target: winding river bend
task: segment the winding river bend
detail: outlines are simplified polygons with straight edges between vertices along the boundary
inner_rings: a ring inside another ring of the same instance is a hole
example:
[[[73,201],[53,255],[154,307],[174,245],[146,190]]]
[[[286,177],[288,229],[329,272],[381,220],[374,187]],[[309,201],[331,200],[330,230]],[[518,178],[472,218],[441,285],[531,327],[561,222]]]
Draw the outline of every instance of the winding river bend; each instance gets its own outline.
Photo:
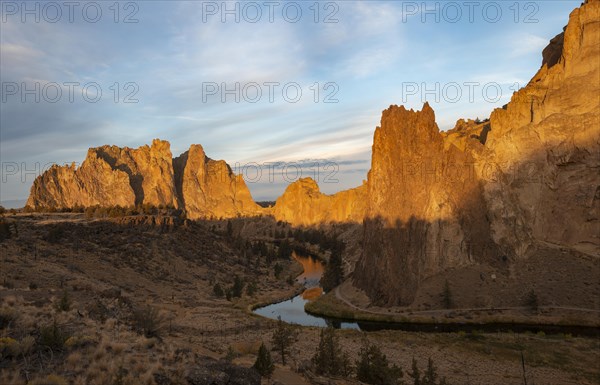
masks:
[[[456,332],[460,331],[469,332],[477,331],[488,332],[531,332],[536,333],[542,331],[548,334],[568,333],[574,335],[599,337],[600,329],[591,326],[560,325],[504,323],[470,324],[466,323],[439,323],[383,322],[343,320],[312,315],[307,313],[304,308],[305,304],[318,298],[324,293],[320,285],[320,280],[324,271],[324,266],[319,260],[294,253],[293,257],[303,266],[305,272],[296,278],[298,282],[303,283],[305,288],[303,293],[291,299],[255,309],[254,314],[273,319],[280,317],[285,322],[303,326],[330,327],[345,329],[353,329],[367,331],[392,330],[399,330],[421,332]]]
[[[354,322],[342,322],[337,320],[314,316],[305,312],[304,308],[305,304],[320,297],[323,293],[323,289],[320,286],[320,280],[324,271],[324,265],[315,258],[302,256],[295,253],[292,255],[304,267],[304,272],[296,278],[297,281],[304,284],[305,288],[303,293],[291,299],[259,308],[254,310],[254,313],[264,317],[275,319],[281,318],[283,321],[304,326],[311,326],[324,327],[331,326],[336,328],[349,329],[360,329],[358,323]]]

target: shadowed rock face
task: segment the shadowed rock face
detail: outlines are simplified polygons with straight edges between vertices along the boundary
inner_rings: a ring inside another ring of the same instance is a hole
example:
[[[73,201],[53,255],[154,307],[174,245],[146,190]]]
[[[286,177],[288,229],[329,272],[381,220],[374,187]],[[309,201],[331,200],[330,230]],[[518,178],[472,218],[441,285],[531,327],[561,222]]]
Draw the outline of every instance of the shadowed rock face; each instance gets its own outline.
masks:
[[[491,240],[489,223],[486,217],[487,205],[484,198],[482,184],[473,171],[474,159],[470,152],[471,147],[479,148],[483,146],[478,139],[468,138],[467,151],[445,140],[435,122],[434,112],[427,103],[421,111],[409,111],[402,107],[392,106],[382,114],[381,125],[375,130],[372,158],[372,166],[368,178],[368,218],[364,224],[364,237],[365,249],[355,271],[355,283],[366,290],[380,302],[385,304],[410,303],[421,280],[451,267],[457,267],[475,263],[497,264],[500,253]]]
[[[185,209],[189,218],[232,217],[239,215],[252,215],[260,212],[260,208],[253,200],[241,176],[234,175],[228,165],[223,161],[215,161],[205,156],[202,146],[192,145],[189,150],[173,160],[168,142],[155,139],[151,147],[143,146],[137,149],[104,146],[90,149],[81,167],[69,166],[54,166],[36,179],[26,206],[44,208],[70,208],[78,206],[88,207],[93,205],[108,206],[132,206],[142,204],[157,206],[168,206]]]

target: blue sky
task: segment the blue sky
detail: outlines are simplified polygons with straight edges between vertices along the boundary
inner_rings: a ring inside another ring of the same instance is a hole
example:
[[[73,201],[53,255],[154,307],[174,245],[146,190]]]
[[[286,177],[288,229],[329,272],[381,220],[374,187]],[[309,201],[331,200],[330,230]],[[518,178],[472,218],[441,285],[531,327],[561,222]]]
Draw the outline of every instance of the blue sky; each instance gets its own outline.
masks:
[[[317,177],[323,191],[330,193],[359,185],[369,170],[373,131],[379,123],[381,111],[394,104],[420,109],[426,98],[433,105],[440,129],[450,129],[459,118],[484,118],[508,101],[513,89],[524,86],[541,65],[541,50],[567,23],[569,14],[581,1],[497,2],[451,2],[413,2],[367,1],[272,3],[273,19],[265,2],[144,1],[132,2],[76,2],[72,15],[64,2],[29,2],[27,11],[20,2],[2,2],[0,67],[2,86],[0,114],[2,177],[0,200],[26,199],[35,175],[52,163],[82,162],[88,148],[106,144],[137,147],[158,138],[169,140],[174,157],[185,151],[192,143],[201,143],[210,158],[224,159],[239,172],[245,172],[255,200],[274,200],[297,175]],[[222,95],[221,84],[232,90],[240,83],[240,102],[235,102],[233,94]],[[267,84],[275,83],[272,102]],[[424,95],[420,92],[425,87],[433,92]],[[470,82],[474,99],[468,98]],[[25,94],[23,85],[34,92]],[[256,164],[262,166],[257,178]],[[298,86],[303,94],[296,99]],[[69,86],[74,96],[69,101]],[[263,95],[258,98],[257,84]],[[262,10],[259,18],[255,5]],[[209,88],[217,83],[219,90]]]

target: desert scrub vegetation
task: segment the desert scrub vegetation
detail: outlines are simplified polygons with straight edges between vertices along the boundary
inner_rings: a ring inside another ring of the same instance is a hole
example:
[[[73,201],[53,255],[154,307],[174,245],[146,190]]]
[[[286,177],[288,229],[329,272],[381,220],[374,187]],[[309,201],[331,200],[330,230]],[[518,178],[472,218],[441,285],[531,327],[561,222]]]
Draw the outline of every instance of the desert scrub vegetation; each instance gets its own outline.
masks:
[[[156,307],[146,306],[135,310],[133,316],[133,324],[136,331],[148,338],[154,338],[152,337],[160,338],[164,327],[165,320]]]
[[[167,378],[177,378],[176,372],[183,372],[186,365],[193,365],[195,356],[182,353],[157,338],[148,338],[144,335],[140,336],[133,327],[120,327],[121,323],[112,317],[102,321],[90,317],[74,303],[71,311],[59,311],[50,300],[44,307],[38,307],[18,297],[7,300],[5,296],[1,306],[2,326],[0,330],[0,384],[27,385],[31,384],[46,385],[73,384],[100,385],[110,385],[119,384],[126,385],[155,384],[154,375],[165,370],[164,366],[174,369],[174,373],[168,372]],[[148,312],[141,312],[144,331],[152,335],[156,333],[160,318],[152,307]],[[107,310],[106,316],[112,316],[111,306],[106,306]],[[131,311],[129,316],[122,318],[133,323],[130,318],[135,312]],[[109,302],[115,299],[104,299]]]
[[[0,330],[5,329],[10,327],[15,323],[18,318],[18,314],[17,310],[13,307],[9,307],[5,306],[0,308]]]
[[[69,333],[54,320],[51,324],[43,326],[39,329],[39,341],[40,345],[50,348],[54,350],[63,350],[65,346],[65,343],[70,337]]]
[[[61,298],[57,301],[56,306],[57,311],[65,312],[69,311],[71,308],[71,301],[70,296],[68,290],[64,289]]]

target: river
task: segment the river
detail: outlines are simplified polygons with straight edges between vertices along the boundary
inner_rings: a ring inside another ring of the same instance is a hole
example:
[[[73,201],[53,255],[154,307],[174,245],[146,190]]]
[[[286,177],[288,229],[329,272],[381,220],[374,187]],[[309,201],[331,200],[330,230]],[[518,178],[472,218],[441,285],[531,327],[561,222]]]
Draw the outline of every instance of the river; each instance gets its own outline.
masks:
[[[303,265],[304,272],[295,279],[304,285],[305,289],[303,293],[291,299],[259,308],[254,310],[254,313],[267,318],[276,319],[280,317],[284,322],[305,326],[325,327],[330,326],[337,328],[348,329],[360,329],[358,323],[352,322],[339,322],[341,321],[311,315],[305,312],[304,308],[305,304],[316,299],[324,294],[323,290],[320,286],[320,280],[324,271],[324,265],[317,259],[310,257],[301,256],[294,253],[293,258]]]
[[[295,279],[304,285],[305,289],[303,293],[288,300],[255,309],[254,314],[273,319],[280,317],[285,322],[305,326],[325,327],[329,326],[340,329],[353,329],[367,331],[390,330],[397,330],[427,332],[456,332],[460,331],[471,332],[475,331],[488,332],[531,332],[536,333],[542,331],[548,334],[554,334],[567,333],[578,336],[588,336],[599,337],[600,329],[590,326],[546,325],[503,323],[474,324],[464,323],[423,323],[399,322],[393,323],[365,321],[355,322],[311,315],[306,312],[304,308],[305,304],[316,299],[325,293],[319,284],[324,271],[324,265],[317,259],[300,255],[293,253],[293,258],[303,265],[304,272]]]

